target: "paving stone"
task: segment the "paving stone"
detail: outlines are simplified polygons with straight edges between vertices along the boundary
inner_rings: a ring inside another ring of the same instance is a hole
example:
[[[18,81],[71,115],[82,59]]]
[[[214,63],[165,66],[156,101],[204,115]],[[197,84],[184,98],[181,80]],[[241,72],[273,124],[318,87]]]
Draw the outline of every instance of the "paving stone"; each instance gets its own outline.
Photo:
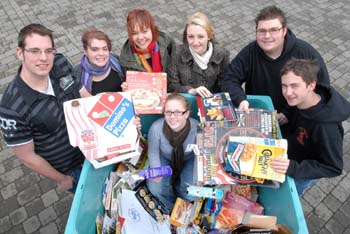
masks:
[[[45,207],[47,207],[54,203],[55,202],[59,200],[59,199],[55,190],[56,189],[53,189],[49,191],[41,196],[41,198]]]
[[[313,231],[315,233],[319,233],[319,232],[322,228],[324,226],[325,222],[323,219],[312,213],[307,217],[307,221],[308,229]]]
[[[331,234],[326,228],[322,228],[324,229],[320,230],[321,231],[317,234]]]
[[[23,205],[31,201],[37,197],[40,196],[41,191],[40,190],[38,185],[34,185],[24,190],[17,195],[18,204]]]
[[[332,193],[336,198],[342,202],[345,202],[349,195],[347,191],[341,186],[336,186],[332,192]]]
[[[330,193],[335,186],[333,183],[332,184],[328,178],[323,178],[319,180],[317,184],[322,190],[323,191],[327,194]]]
[[[344,189],[346,190],[346,194],[348,194],[349,196],[350,192],[350,178],[348,177],[344,177],[342,181],[341,181],[339,185]]]
[[[32,201],[26,204],[25,207],[27,211],[29,217],[35,215],[36,215],[40,212],[45,209],[43,202],[41,199],[42,198],[37,198]]]
[[[309,189],[307,193],[303,195],[303,198],[313,207],[315,207],[325,198],[326,194],[316,185]]]
[[[57,218],[56,220],[56,224],[60,233],[64,233],[66,226],[68,220],[69,212],[67,212]]]
[[[57,215],[55,211],[52,206],[50,206],[48,207],[39,213],[39,218],[42,225],[46,225],[51,222],[55,220],[57,217]]]
[[[349,215],[350,215],[350,200],[349,200],[342,204],[341,208],[340,206],[340,211],[341,211],[346,214]]]
[[[0,167],[0,174],[6,173],[5,172],[6,170],[3,164],[1,162]]]
[[[329,221],[325,226],[331,233],[342,233],[345,229],[338,221],[333,218],[330,220]]]
[[[44,179],[43,179],[39,182],[39,186],[42,192],[45,193],[52,189],[56,188],[56,184],[53,180],[46,178]]]
[[[7,171],[9,171],[21,165],[22,164],[17,157],[11,157],[11,158],[3,162],[4,165]]]
[[[6,148],[1,151],[0,152],[0,162],[4,162],[6,160],[12,157],[16,157],[15,156],[11,149],[10,148]]]
[[[333,215],[333,213],[331,209],[326,205],[323,202],[319,204],[315,209],[315,214],[319,216],[318,217],[322,218],[324,221],[328,221]]]
[[[64,190],[63,190],[56,188],[56,192],[59,198],[60,199],[65,198],[67,196],[71,196],[72,198],[72,200],[74,195],[71,193]]]
[[[9,215],[10,212],[15,210],[19,208],[19,206],[16,197],[12,197],[8,199],[1,202],[0,205],[0,218],[5,217],[3,216]]]
[[[37,216],[33,216],[31,217],[25,221],[23,223],[23,227],[26,234],[30,234],[33,233],[39,229],[41,225],[40,226],[40,222]]]
[[[14,225],[20,224],[21,223],[28,217],[26,211],[24,207],[22,207],[10,213],[10,217],[13,224]]]
[[[49,234],[47,233],[54,234],[58,234],[59,232],[55,223],[53,222],[50,223],[46,226],[40,229],[40,234]]]
[[[18,191],[20,191],[24,190],[29,187],[34,185],[35,184],[40,180],[39,175],[34,172],[32,172],[28,174],[22,177],[21,177],[15,181],[16,185],[18,189]]]
[[[305,217],[309,215],[313,210],[313,206],[312,208],[311,206],[308,202],[303,199],[301,199],[301,201],[303,212]]]
[[[17,167],[0,175],[0,179],[1,179],[3,184],[6,185],[13,182],[17,179],[23,176],[23,171],[21,167]]]
[[[17,193],[17,191],[15,183],[12,183],[8,185],[7,186],[2,188],[0,191],[3,199],[5,200],[13,196]]]
[[[337,210],[341,205],[342,204],[341,201],[331,194],[330,194],[325,198],[324,202],[328,208],[334,212],[337,211]]]
[[[67,196],[63,198],[54,204],[53,206],[55,209],[58,215],[60,215],[64,214],[64,213],[69,211],[71,206],[72,200],[73,197],[71,195],[67,195]]]
[[[20,224],[13,226],[12,227],[8,232],[10,234],[23,234],[25,233],[22,225]]]
[[[9,216],[4,216],[6,217],[0,218],[0,233],[3,234],[1,233],[6,233],[12,226]]]
[[[350,221],[349,223],[350,218],[350,214],[349,212],[345,213],[344,213],[341,211],[337,211],[336,213],[335,211],[333,218],[339,222],[344,228],[346,228],[350,226]]]

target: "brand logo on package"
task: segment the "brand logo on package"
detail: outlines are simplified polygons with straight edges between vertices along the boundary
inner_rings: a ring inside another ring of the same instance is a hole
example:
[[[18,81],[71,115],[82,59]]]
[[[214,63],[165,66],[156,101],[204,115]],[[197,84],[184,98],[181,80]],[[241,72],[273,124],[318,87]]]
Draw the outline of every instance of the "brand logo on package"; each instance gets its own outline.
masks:
[[[132,118],[134,114],[133,113],[132,105],[131,101],[123,97],[121,94],[116,93],[109,95],[102,95],[94,106],[88,114],[88,117],[96,123],[117,137],[121,137]]]

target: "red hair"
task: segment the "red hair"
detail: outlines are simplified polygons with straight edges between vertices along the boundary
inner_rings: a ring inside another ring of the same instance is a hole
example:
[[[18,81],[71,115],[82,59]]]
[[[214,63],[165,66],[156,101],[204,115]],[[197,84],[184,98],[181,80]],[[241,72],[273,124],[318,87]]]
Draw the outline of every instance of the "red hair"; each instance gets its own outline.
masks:
[[[129,40],[132,46],[133,46],[134,48],[135,44],[132,39],[132,33],[133,33],[136,26],[137,26],[142,30],[146,28],[150,28],[152,33],[152,36],[153,40],[157,40],[159,35],[159,31],[157,25],[156,27],[155,22],[153,17],[150,13],[150,12],[145,9],[134,9],[129,11],[127,18],[127,28]]]

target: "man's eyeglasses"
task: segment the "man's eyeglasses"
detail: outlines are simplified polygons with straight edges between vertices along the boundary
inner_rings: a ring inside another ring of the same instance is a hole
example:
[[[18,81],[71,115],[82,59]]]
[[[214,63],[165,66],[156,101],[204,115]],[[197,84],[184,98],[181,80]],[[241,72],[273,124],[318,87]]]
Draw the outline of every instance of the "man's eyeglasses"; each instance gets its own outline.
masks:
[[[184,110],[186,111],[164,111],[164,115],[167,116],[172,116],[170,115],[174,114],[174,116],[181,116],[185,114],[188,110]]]
[[[43,53],[45,53],[46,56],[51,56],[55,54],[56,52],[57,51],[53,48],[50,48],[43,50],[37,48],[33,48],[25,49],[23,47],[23,50],[33,55],[34,56],[39,56]]]
[[[271,35],[277,35],[281,29],[285,28],[282,26],[281,28],[277,28],[263,29],[257,29],[256,33],[257,33],[258,36],[265,36],[267,32]]]

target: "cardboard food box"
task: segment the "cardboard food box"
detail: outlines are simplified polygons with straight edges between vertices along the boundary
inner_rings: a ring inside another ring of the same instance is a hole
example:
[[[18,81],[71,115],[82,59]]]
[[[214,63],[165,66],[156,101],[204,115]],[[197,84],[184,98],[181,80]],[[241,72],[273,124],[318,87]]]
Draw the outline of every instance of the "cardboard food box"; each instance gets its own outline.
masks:
[[[192,203],[182,199],[179,197],[178,197],[175,202],[174,207],[171,213],[170,219],[170,223],[175,226],[179,227],[188,225],[192,220],[192,218],[193,218],[191,214],[193,213],[192,208],[193,210],[193,205]]]
[[[126,91],[131,94],[133,101],[134,108],[137,110],[138,114],[147,114],[162,113],[163,106],[167,95],[167,73],[153,73],[134,71],[127,71],[126,76],[126,81],[128,85]]]
[[[287,159],[287,140],[283,139],[275,139],[252,137],[238,136],[230,136],[227,145],[226,153],[225,155],[226,171],[231,171],[236,173],[254,177],[257,178],[275,180],[279,182],[285,182],[285,174],[279,173],[274,171],[270,166],[270,162],[271,158],[282,158]]]
[[[201,122],[216,121],[235,121],[237,118],[236,112],[229,95],[228,93],[215,93],[212,97],[206,98],[200,96],[196,96],[196,99],[199,111],[199,117]]]
[[[79,147],[84,155],[96,168],[114,163],[139,155],[141,150],[138,143],[139,139],[139,135],[136,126],[133,122],[134,118],[134,110],[130,93],[107,93],[96,96],[71,100],[64,103],[64,112],[69,136],[70,144],[75,147]]]
[[[227,172],[225,169],[225,163],[224,156],[226,153],[227,143],[230,137],[237,136],[243,136],[267,138],[273,139],[277,137],[277,125],[276,112],[274,111],[259,109],[250,109],[250,115],[236,110],[237,119],[233,121],[226,120],[222,121],[206,121],[200,124],[197,133],[197,141],[198,151],[195,151],[197,158],[197,180],[205,185],[208,184],[245,184],[272,187],[278,187],[279,183],[271,180],[258,180],[254,177],[244,175],[232,172]]]

